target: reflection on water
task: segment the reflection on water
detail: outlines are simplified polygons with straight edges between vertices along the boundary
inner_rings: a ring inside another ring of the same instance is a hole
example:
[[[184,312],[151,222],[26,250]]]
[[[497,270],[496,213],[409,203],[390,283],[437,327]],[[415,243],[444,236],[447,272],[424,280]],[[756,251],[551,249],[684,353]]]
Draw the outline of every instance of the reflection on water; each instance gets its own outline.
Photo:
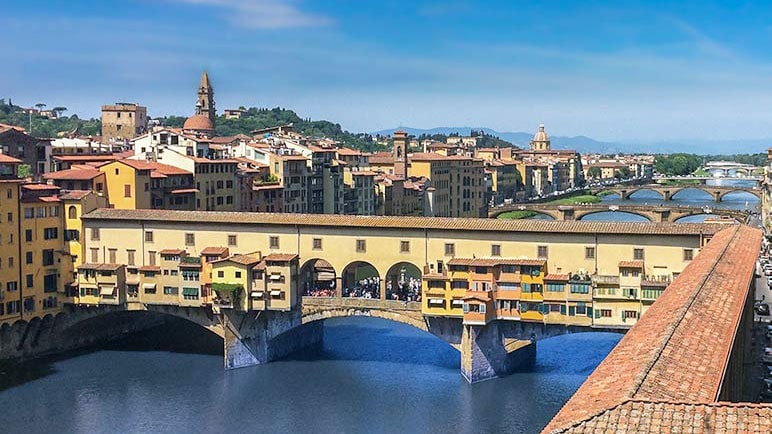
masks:
[[[296,354],[291,358],[261,366],[223,372],[220,356],[149,351],[101,351],[54,363],[49,374],[0,392],[0,408],[14,410],[0,412],[0,425],[4,433],[117,432],[249,432],[324,433],[331,432],[408,433],[539,432],[617,342],[621,335],[597,333],[567,335],[539,342],[537,361],[532,370],[469,386],[459,373],[459,352],[437,338],[409,326],[372,318],[331,319],[325,324],[323,349]]]

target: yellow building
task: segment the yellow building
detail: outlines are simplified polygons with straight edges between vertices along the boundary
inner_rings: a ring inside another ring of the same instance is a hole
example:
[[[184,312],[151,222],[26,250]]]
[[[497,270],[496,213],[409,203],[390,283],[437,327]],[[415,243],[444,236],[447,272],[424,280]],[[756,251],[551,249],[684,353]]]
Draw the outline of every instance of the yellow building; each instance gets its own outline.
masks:
[[[111,206],[118,209],[151,209],[151,198],[150,191],[152,167],[147,161],[124,159],[104,164],[98,168],[106,175],[107,195]]]
[[[0,323],[11,323],[22,318],[22,311],[21,302],[22,292],[19,286],[19,224],[20,220],[19,211],[19,205],[21,193],[20,187],[23,181],[16,177],[17,166],[23,161],[0,153]]]

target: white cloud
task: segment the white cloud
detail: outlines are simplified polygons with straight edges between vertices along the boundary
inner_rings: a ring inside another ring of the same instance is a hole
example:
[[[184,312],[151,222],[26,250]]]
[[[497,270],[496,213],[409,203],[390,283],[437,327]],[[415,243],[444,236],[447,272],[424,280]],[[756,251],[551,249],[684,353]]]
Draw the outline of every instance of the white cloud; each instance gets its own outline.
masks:
[[[327,17],[301,11],[292,0],[170,0],[176,2],[211,7],[220,9],[225,13],[224,17],[232,23],[241,27],[255,29],[274,29],[323,26],[331,24],[332,20]]]

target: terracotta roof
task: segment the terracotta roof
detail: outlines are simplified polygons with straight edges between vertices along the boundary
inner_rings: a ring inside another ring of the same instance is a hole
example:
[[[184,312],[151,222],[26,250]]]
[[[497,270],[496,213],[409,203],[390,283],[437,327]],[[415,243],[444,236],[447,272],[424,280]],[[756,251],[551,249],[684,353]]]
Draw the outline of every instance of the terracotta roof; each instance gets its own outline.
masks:
[[[44,174],[42,178],[53,180],[90,180],[102,175],[103,175],[103,172],[95,168],[88,166],[82,166],[78,167]]]
[[[122,264],[100,263],[86,263],[80,265],[77,269],[85,269],[105,271],[114,271],[119,269],[124,266]]]
[[[449,265],[480,266],[512,265],[538,266],[546,264],[546,260],[538,259],[525,259],[503,258],[453,258],[446,263]]]
[[[203,256],[216,256],[227,255],[229,250],[227,247],[207,247],[202,250],[201,250],[200,254]]]
[[[22,163],[22,161],[9,155],[0,153],[0,163],[10,164],[21,163]]]
[[[125,158],[126,159],[116,160],[118,163],[122,163],[137,170],[153,170],[154,166],[154,163],[148,161],[142,160],[133,159]]]
[[[545,275],[543,280],[546,281],[568,281],[570,275],[566,274],[559,274],[551,273],[546,275]]]
[[[289,262],[299,257],[297,254],[289,254],[273,253],[268,255],[263,258],[265,261],[284,262]]]
[[[256,264],[260,262],[260,259],[256,257],[248,255],[243,255],[237,254],[232,256],[212,262],[224,262],[226,261],[248,266]]]
[[[81,162],[99,162],[114,161],[126,157],[119,154],[88,155],[83,155],[75,154],[73,155],[53,155],[51,158],[57,161],[68,162],[74,161]]]
[[[499,219],[387,216],[326,215],[283,213],[192,211],[137,209],[137,210],[101,208],[86,214],[81,218],[88,220],[127,220],[132,221],[207,222],[213,224],[262,224],[349,227],[371,227],[405,229],[429,229],[475,231],[498,231],[548,233],[588,233],[656,235],[711,235],[725,228],[727,224],[623,222],[525,220],[503,220]]]
[[[343,147],[345,148],[340,148],[336,149],[338,155],[349,156],[355,156],[362,155],[361,151],[348,148]]]
[[[693,419],[706,420],[719,412],[731,412],[721,403],[717,404],[727,364],[753,279],[755,264],[762,238],[762,231],[741,225],[736,225],[719,231],[630,330],[547,426],[543,432],[583,432],[604,426],[617,410],[636,401],[644,401],[650,404],[679,403],[692,407],[675,409],[673,416],[655,411],[625,413],[624,424],[662,423],[661,429],[667,429],[675,419],[682,419],[694,408]],[[609,424],[606,429],[617,432],[628,431]],[[761,411],[767,415],[772,407],[768,403]],[[656,406],[649,406],[647,410],[656,410]],[[731,432],[746,432],[740,429]]]
[[[34,191],[61,190],[61,187],[51,184],[35,183],[23,184],[22,188],[26,190]]]
[[[147,265],[139,268],[139,271],[144,272],[160,272],[160,267],[158,266],[153,266]]]
[[[190,117],[186,119],[183,126],[183,130],[191,130],[212,131],[214,130],[214,126],[211,120],[206,116],[201,114],[197,114]]]
[[[59,196],[60,199],[65,200],[79,200],[88,195],[92,193],[90,190],[71,190],[65,192]]]
[[[644,268],[644,261],[640,260],[633,260],[631,261],[620,261],[618,265],[619,268],[637,268],[641,269]]]
[[[159,252],[160,255],[173,255],[171,256],[177,255],[181,255],[186,252],[184,251],[186,250],[178,249],[164,249]]]

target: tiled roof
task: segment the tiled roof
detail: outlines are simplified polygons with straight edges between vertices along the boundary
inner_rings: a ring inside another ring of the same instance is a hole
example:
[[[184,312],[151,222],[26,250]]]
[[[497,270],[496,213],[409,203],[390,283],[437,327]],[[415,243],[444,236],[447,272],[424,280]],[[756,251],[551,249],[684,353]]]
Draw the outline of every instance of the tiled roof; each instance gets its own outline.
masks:
[[[273,253],[268,255],[263,258],[265,261],[284,262],[288,262],[298,258],[298,254],[289,254]]]
[[[57,191],[61,189],[61,187],[52,184],[34,183],[23,184],[22,187],[23,189],[33,191],[58,190]]]
[[[591,419],[584,421],[563,431],[569,433],[686,433],[732,433],[765,434],[772,432],[772,405],[743,403],[708,403],[704,404],[661,402],[652,402],[632,400],[608,410]]]
[[[570,275],[566,274],[561,274],[551,273],[546,275],[545,275],[543,280],[546,281],[568,281]]]
[[[536,259],[525,259],[503,258],[453,258],[446,263],[449,265],[476,266],[516,265],[537,266],[546,264],[546,260]]]
[[[180,255],[186,252],[184,251],[186,250],[179,249],[164,249],[159,252],[160,255],[173,255],[171,256]]]
[[[119,269],[124,266],[121,264],[98,263],[87,263],[79,265],[78,269],[98,270],[103,271],[114,271]]]
[[[203,256],[216,256],[227,255],[228,253],[228,248],[226,247],[206,247],[199,253]]]
[[[226,261],[248,266],[256,264],[260,262],[260,259],[256,257],[248,255],[243,255],[238,254],[222,259],[213,262],[224,262]]]
[[[9,155],[0,153],[0,163],[9,164],[22,163],[22,161]]]
[[[147,265],[139,268],[139,271],[144,272],[160,272],[160,267],[158,266],[153,266]]]
[[[585,432],[580,426],[600,427],[606,414],[630,402],[701,404],[690,407],[700,410],[699,418],[707,418],[718,399],[735,336],[747,300],[762,236],[761,231],[742,225],[735,225],[717,233],[701,252],[670,285],[590,376],[548,425],[543,432]],[[661,421],[664,430],[676,417],[668,418],[664,412],[626,412],[625,423],[649,423],[648,419]],[[617,425],[608,425],[608,430],[617,431]],[[679,413],[676,418],[684,418],[684,414]],[[769,404],[764,412],[769,415]]]
[[[503,220],[499,219],[387,216],[326,215],[310,214],[235,212],[161,210],[140,209],[136,210],[101,208],[84,215],[83,220],[116,220],[190,223],[253,224],[294,225],[336,227],[369,227],[407,229],[428,229],[474,231],[496,231],[548,233],[590,233],[656,235],[711,235],[725,228],[727,224],[623,222],[523,220]]]
[[[633,260],[629,261],[620,261],[618,265],[618,267],[623,268],[640,268],[640,269],[644,268],[644,261],[640,260]]]
[[[93,193],[89,190],[70,190],[60,195],[59,198],[63,200],[79,200],[91,193]]]
[[[102,175],[103,175],[103,172],[95,168],[87,166],[80,166],[82,167],[68,169],[44,174],[43,179],[60,180],[90,180]]]

